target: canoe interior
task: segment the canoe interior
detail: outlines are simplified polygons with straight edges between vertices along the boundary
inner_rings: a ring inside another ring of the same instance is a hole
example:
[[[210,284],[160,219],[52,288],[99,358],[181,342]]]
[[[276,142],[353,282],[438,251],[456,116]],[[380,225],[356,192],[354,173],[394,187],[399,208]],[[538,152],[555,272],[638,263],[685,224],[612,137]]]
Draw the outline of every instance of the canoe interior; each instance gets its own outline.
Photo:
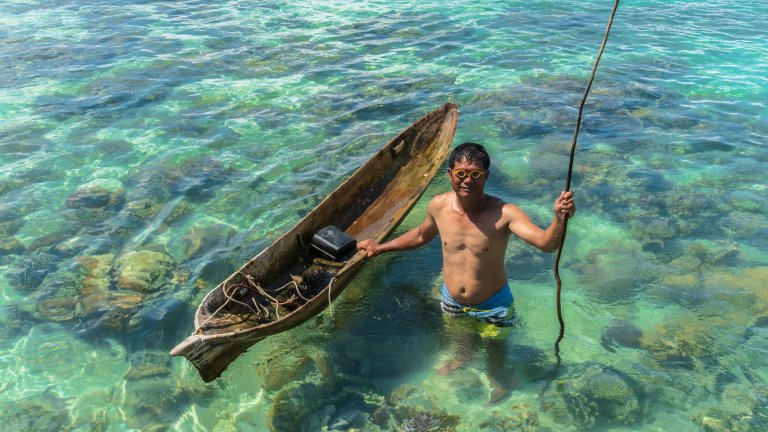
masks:
[[[320,293],[333,279],[340,269],[340,265],[331,265],[320,262],[314,263],[308,262],[312,257],[308,254],[301,256],[291,270],[282,274],[269,285],[255,287],[255,281],[240,276],[232,277],[227,284],[215,292],[217,296],[202,304],[198,313],[208,321],[201,328],[205,334],[217,334],[234,332],[240,329],[250,329],[277,321],[286,317]],[[217,311],[226,301],[225,295],[233,298],[222,309]],[[214,319],[207,319],[215,312]],[[261,294],[260,289],[268,295]]]
[[[290,328],[306,320],[323,308],[331,298],[337,296],[363,258],[362,253],[351,252],[337,262],[329,261],[310,246],[312,236],[324,226],[335,225],[357,240],[372,238],[380,241],[393,229],[423,192],[445,159],[455,132],[458,114],[456,104],[447,104],[419,120],[388,143],[292,229],[217,286],[205,297],[196,314],[196,335],[213,337],[254,335],[256,339]],[[334,293],[328,289],[333,284],[340,287]]]

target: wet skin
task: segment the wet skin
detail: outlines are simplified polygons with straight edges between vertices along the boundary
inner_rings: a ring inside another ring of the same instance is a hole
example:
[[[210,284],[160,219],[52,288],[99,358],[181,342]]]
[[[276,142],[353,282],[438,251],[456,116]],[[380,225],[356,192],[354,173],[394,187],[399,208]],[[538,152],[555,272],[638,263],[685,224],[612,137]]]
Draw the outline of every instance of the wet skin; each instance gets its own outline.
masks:
[[[562,234],[565,218],[576,213],[572,192],[562,192],[553,205],[554,219],[545,230],[532,223],[526,214],[518,207],[486,194],[484,190],[490,172],[484,169],[480,161],[457,160],[448,170],[452,190],[436,196],[430,201],[425,219],[419,226],[384,244],[379,244],[370,239],[359,242],[358,247],[367,251],[369,258],[385,252],[415,249],[428,243],[439,235],[442,242],[443,276],[447,289],[455,301],[467,306],[478,305],[489,299],[507,284],[507,278],[504,265],[504,258],[509,237],[513,234],[542,251],[551,252],[558,248]],[[483,341],[489,358],[487,373],[491,388],[490,403],[495,404],[506,398],[516,382],[514,374],[504,368],[507,347],[503,340]],[[469,334],[450,337],[461,347],[455,358],[440,369],[440,374],[445,375],[465,365],[474,355],[480,336]],[[459,170],[469,173],[483,171],[477,178],[467,175],[462,178],[455,173]]]
[[[565,215],[574,215],[573,192],[562,192],[553,205],[555,216],[548,228],[542,229],[535,225],[520,208],[485,193],[484,189],[489,173],[478,162],[461,159],[448,170],[452,191],[438,195],[430,201],[427,214],[421,225],[391,241],[381,244],[368,240],[361,241],[357,246],[368,251],[368,256],[372,257],[384,252],[414,249],[427,243],[439,235],[442,245],[444,281],[452,297],[463,305],[477,305],[487,300],[506,284],[507,278],[504,266],[504,257],[509,238],[513,234],[542,251],[551,252],[558,248]],[[472,171],[481,170],[487,173],[475,179],[468,175],[462,179],[453,173],[457,170]]]

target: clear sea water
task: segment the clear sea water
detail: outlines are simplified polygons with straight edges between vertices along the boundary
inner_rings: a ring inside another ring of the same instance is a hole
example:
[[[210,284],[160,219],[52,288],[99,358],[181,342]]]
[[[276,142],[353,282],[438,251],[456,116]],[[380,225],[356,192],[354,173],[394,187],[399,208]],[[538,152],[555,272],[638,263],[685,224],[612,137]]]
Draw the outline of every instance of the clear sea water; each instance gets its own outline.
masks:
[[[445,336],[436,297],[441,262],[438,242],[419,250],[385,256],[369,262],[332,309],[296,329],[257,344],[213,383],[204,384],[187,360],[168,357],[168,350],[193,331],[193,312],[205,292],[287,230],[399,130],[447,101],[461,106],[456,141],[484,142],[494,159],[488,191],[520,206],[541,226],[551,221],[551,202],[564,187],[568,152],[579,103],[612,6],[611,1],[275,1],[5,0],[0,11],[0,429],[46,431],[299,431],[342,430],[577,431],[768,431],[768,251],[766,165],[768,161],[768,2],[627,0],[621,5],[587,105],[576,155],[574,182],[579,214],[571,220],[561,266],[566,331],[557,360],[553,347],[558,334],[552,256],[513,239],[506,262],[521,322],[506,338],[506,371],[516,385],[507,399],[492,405],[482,346],[468,365],[444,377],[439,367],[465,346]],[[403,232],[421,222],[429,197],[447,189],[448,181],[441,174],[396,232]]]

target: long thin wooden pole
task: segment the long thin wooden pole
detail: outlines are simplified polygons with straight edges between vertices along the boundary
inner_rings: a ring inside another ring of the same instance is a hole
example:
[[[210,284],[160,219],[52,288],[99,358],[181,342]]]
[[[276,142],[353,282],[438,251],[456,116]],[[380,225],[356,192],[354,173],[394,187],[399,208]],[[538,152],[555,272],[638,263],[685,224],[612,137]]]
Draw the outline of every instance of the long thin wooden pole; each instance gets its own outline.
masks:
[[[608,38],[620,0],[616,0],[607,25],[602,43],[592,70],[591,76],[580,103],[578,113],[573,139],[570,151],[570,155],[568,171],[565,191],[570,191],[575,151],[582,120],[583,110],[594,80],[599,62],[607,43]],[[559,354],[559,344],[564,335],[565,327],[564,321],[562,316],[561,299],[562,284],[559,272],[559,264],[566,236],[568,220],[568,216],[566,215],[559,247],[556,255],[554,267],[554,274],[557,284],[557,314],[560,325],[560,331],[559,336],[555,345],[556,350]]]

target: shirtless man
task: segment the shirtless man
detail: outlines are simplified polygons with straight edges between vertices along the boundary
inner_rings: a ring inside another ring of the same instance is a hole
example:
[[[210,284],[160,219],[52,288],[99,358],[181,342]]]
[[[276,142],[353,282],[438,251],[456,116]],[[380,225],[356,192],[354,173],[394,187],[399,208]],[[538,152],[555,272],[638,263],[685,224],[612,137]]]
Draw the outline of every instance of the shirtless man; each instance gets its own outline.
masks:
[[[367,251],[369,258],[387,252],[409,250],[425,245],[439,235],[442,242],[443,270],[442,309],[449,317],[467,317],[497,326],[508,326],[514,316],[513,301],[504,266],[504,258],[509,238],[512,233],[541,251],[552,252],[558,249],[565,219],[575,214],[573,192],[562,192],[555,201],[553,208],[555,216],[546,230],[536,226],[520,208],[484,193],[484,188],[490,172],[490,157],[482,146],[474,143],[463,143],[454,149],[448,159],[448,170],[452,191],[438,195],[430,201],[425,219],[419,226],[392,240],[382,244],[369,239],[358,242],[358,247]],[[442,369],[440,373],[446,373],[464,363],[465,357]],[[498,382],[490,375],[499,365],[492,367],[489,360],[489,377],[494,388]],[[504,393],[503,388],[493,390]]]

